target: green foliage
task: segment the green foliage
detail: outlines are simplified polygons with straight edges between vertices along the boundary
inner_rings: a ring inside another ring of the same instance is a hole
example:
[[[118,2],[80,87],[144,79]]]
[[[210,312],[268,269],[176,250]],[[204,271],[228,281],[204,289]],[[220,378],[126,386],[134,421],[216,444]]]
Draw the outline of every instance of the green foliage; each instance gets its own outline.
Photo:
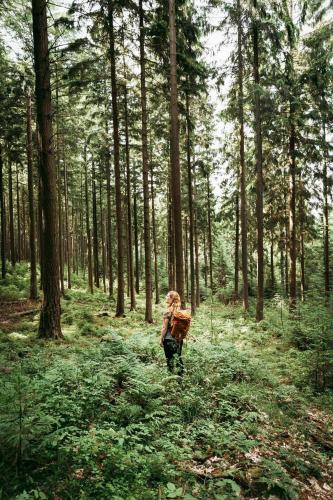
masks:
[[[302,309],[300,313],[303,317],[294,327],[291,332],[291,339],[297,348],[303,351],[301,356],[302,364],[305,368],[303,375],[299,382],[310,382],[317,391],[322,391],[333,386],[333,323],[330,311],[317,300],[316,308],[306,305]]]
[[[3,388],[0,397],[0,474],[9,478],[3,488],[3,496],[22,498],[44,498],[45,492],[56,490],[60,497],[155,499],[159,493],[162,498],[205,499],[231,499],[246,495],[296,499],[305,477],[320,478],[326,463],[326,455],[308,448],[306,452],[281,446],[275,432],[304,430],[306,399],[312,395],[301,386],[301,380],[311,383],[309,370],[304,374],[304,356],[311,356],[317,344],[309,344],[302,352],[292,345],[295,325],[305,332],[305,324],[311,324],[310,313],[305,307],[300,321],[288,319],[287,309],[273,300],[265,321],[258,325],[241,316],[238,306],[221,306],[214,297],[213,304],[202,305],[193,321],[189,342],[184,347],[186,374],[181,384],[178,376],[167,373],[163,352],[158,344],[157,326],[145,327],[142,319],[143,309],[140,303],[137,311],[120,320],[109,316],[97,316],[105,304],[101,296],[82,295],[80,291],[70,290],[70,299],[63,302],[63,325],[71,321],[77,334],[64,343],[56,344],[38,341],[32,336],[25,340],[18,337],[3,337],[0,359],[0,376]],[[33,331],[35,323],[25,320],[18,331]],[[206,320],[212,309],[214,337]],[[158,309],[155,317],[162,317]]]
[[[21,263],[17,263],[15,268],[9,267],[5,279],[0,280],[0,298],[8,300],[17,300],[21,298],[26,298],[28,295],[30,280],[28,270],[28,265],[25,261]]]

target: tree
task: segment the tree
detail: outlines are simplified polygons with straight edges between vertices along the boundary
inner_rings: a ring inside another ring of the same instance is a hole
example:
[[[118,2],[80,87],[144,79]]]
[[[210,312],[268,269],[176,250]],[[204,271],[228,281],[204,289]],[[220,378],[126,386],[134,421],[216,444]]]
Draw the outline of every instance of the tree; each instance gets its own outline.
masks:
[[[0,245],[1,249],[1,275],[3,280],[6,276],[6,256],[5,233],[5,209],[4,196],[3,173],[3,160],[2,145],[0,142],[0,198],[1,220],[1,241]]]
[[[117,281],[118,285],[117,292],[117,299],[116,316],[124,316],[124,287],[123,242],[123,233],[122,229],[123,219],[120,172],[119,133],[118,101],[117,94],[116,65],[115,45],[114,34],[114,4],[113,0],[108,0],[108,23],[109,45],[109,53],[111,69],[112,104],[113,137],[114,145],[114,160],[115,182],[116,208],[117,238]]]
[[[177,75],[176,42],[176,21],[175,0],[169,0],[169,38],[170,60],[170,117],[171,121],[170,138],[171,187],[174,228],[175,246],[176,276],[176,288],[181,298],[183,308],[185,307],[184,290],[184,276],[183,253],[182,218],[180,171],[179,148],[179,129],[178,106]]]
[[[151,258],[150,218],[149,201],[149,174],[148,151],[147,120],[146,78],[145,67],[145,42],[144,21],[143,0],[139,0],[140,36],[140,57],[141,79],[141,101],[142,123],[142,129],[141,133],[142,137],[142,162],[143,184],[144,208],[144,236],[145,258],[145,279],[146,305],[145,320],[150,323],[153,323],[152,310],[152,281]]]
[[[248,291],[248,252],[247,235],[248,231],[247,216],[246,174],[246,169],[244,143],[245,142],[244,133],[244,110],[243,79],[243,74],[244,70],[243,65],[243,37],[242,16],[241,1],[237,0],[237,14],[238,53],[238,95],[239,127],[239,150],[240,172],[240,193],[241,245],[243,288],[243,303],[244,311],[248,312],[249,308]]]
[[[257,0],[254,0],[253,4],[254,10],[252,25],[253,66],[254,94],[254,117],[255,139],[256,176],[256,207],[257,241],[257,293],[256,320],[260,322],[263,318],[264,290],[264,250],[263,217],[263,192],[264,188],[263,179],[262,135],[261,120],[260,89],[260,75],[259,42],[259,11],[257,7]]]
[[[53,154],[52,114],[49,57],[47,15],[47,0],[32,0],[33,31],[35,76],[35,93],[38,125],[41,141],[41,156],[39,164],[39,171],[42,189],[41,202],[42,206],[43,226],[42,236],[43,246],[43,302],[40,316],[39,329],[39,336],[45,338],[62,338],[60,322],[60,302],[58,244],[57,209],[56,176]]]
[[[29,233],[30,255],[30,299],[35,300],[38,298],[37,288],[36,253],[35,221],[33,186],[33,175],[32,152],[33,148],[32,133],[32,127],[31,123],[32,119],[31,104],[31,93],[29,88],[27,96],[27,155],[28,177],[28,189],[29,211],[30,229]]]

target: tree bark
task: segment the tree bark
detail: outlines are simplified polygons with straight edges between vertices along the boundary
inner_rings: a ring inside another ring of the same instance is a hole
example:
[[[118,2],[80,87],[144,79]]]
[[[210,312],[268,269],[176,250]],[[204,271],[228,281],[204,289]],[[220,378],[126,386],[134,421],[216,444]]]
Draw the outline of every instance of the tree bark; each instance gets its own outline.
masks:
[[[96,175],[94,161],[92,163],[92,191],[93,213],[93,249],[94,271],[94,283],[97,288],[100,286],[99,281],[99,265],[98,244],[98,231],[97,224],[98,226],[97,217],[97,211],[96,188]]]
[[[135,291],[134,274],[133,251],[133,242],[132,219],[131,187],[130,164],[130,152],[129,135],[128,112],[127,87],[126,83],[127,79],[127,74],[125,60],[124,37],[123,39],[123,56],[124,76],[125,80],[124,89],[125,133],[125,143],[126,165],[126,199],[127,203],[128,247],[128,266],[129,284],[130,306],[130,310],[132,311],[136,309],[136,302]],[[140,10],[140,3],[139,8]]]
[[[100,226],[101,239],[102,253],[102,267],[103,289],[106,294],[106,263],[105,240],[105,234],[104,219],[104,215],[102,199],[102,172],[100,169],[99,176],[99,194]]]
[[[40,174],[41,169],[40,164],[42,160],[41,143],[40,135],[38,129],[38,123],[36,123],[36,145],[37,151],[38,171],[39,175],[38,176],[38,206],[37,210],[38,224],[38,245],[39,253],[40,275],[40,290],[43,290],[43,280],[44,270],[43,257],[44,253],[43,230],[43,221],[42,198],[42,184]]]
[[[185,281],[185,299],[187,303],[189,299],[189,279],[188,258],[188,218],[186,215],[184,222],[184,229],[183,234],[184,232],[184,261]]]
[[[33,182],[33,174],[32,151],[33,146],[32,137],[32,129],[31,94],[29,89],[27,97],[27,156],[28,178],[28,192],[29,210],[30,228],[29,233],[30,255],[30,293],[29,295],[31,300],[35,300],[38,298],[37,285],[36,256],[36,237],[34,209],[34,197],[33,193],[34,189]]]
[[[141,132],[142,142],[142,162],[143,184],[144,212],[144,237],[145,259],[145,285],[146,299],[145,320],[150,323],[153,323],[152,310],[152,281],[151,258],[150,216],[149,203],[149,175],[148,152],[147,123],[147,108],[146,85],[145,56],[145,36],[143,2],[143,0],[139,0],[140,37],[140,53],[141,85],[141,108],[142,128]]]
[[[261,113],[260,92],[259,88],[260,84],[259,61],[259,28],[257,20],[254,18],[252,31],[253,51],[253,75],[255,87],[254,92],[254,106],[255,128],[255,145],[256,167],[256,202],[257,236],[257,294],[256,317],[256,321],[260,322],[263,318],[264,294],[264,252],[263,239],[264,235],[263,222],[263,191],[264,191],[263,176],[262,134]],[[254,15],[259,15],[257,11],[257,0],[254,0]]]
[[[171,181],[169,180],[168,192],[167,196],[168,202],[168,208],[167,206],[168,214],[168,289],[173,291],[176,287],[175,282],[175,257],[174,234],[173,212],[172,207],[172,198],[170,186],[171,186]],[[171,177],[171,173],[169,173],[169,177]]]
[[[22,185],[21,190],[21,194],[22,214],[22,233],[21,231],[22,237],[22,260],[26,261],[30,259],[29,258],[27,254],[26,237],[26,195],[24,187]]]
[[[85,176],[85,191],[86,225],[87,240],[88,260],[88,281],[90,293],[93,293],[93,279],[92,258],[91,235],[90,223],[89,200],[88,179],[87,164],[87,160],[86,147],[85,145],[84,152]]]
[[[117,93],[116,66],[114,31],[114,21],[113,0],[108,0],[108,21],[109,43],[109,47],[111,70],[111,82],[112,104],[113,131],[114,147],[114,161],[115,183],[116,213],[117,235],[117,298],[116,317],[124,316],[124,287],[123,234],[122,228],[123,222],[120,168],[120,154],[119,127]]]
[[[235,300],[237,300],[239,295],[239,200],[238,187],[237,185],[237,190],[235,204],[235,215],[236,219],[235,230],[235,246],[234,267],[234,296]]]
[[[289,261],[288,257],[289,251],[289,226],[288,211],[288,207],[287,196],[286,193],[284,197],[285,215],[285,267],[285,293],[287,298],[289,295]]]
[[[5,228],[6,224],[5,219],[5,203],[4,198],[3,175],[3,157],[2,146],[0,142],[0,199],[1,221],[1,241],[0,245],[1,251],[1,275],[2,279],[5,279],[7,270],[6,267],[6,243],[5,236],[6,232]]]
[[[9,211],[9,222],[10,244],[10,249],[11,263],[14,267],[16,263],[16,250],[15,245],[14,224],[14,220],[13,197],[13,181],[12,166],[10,158],[8,161],[8,189],[9,197],[8,195]]]
[[[195,298],[196,308],[200,307],[200,278],[199,257],[199,242],[197,222],[197,207],[194,203],[194,236],[195,258]],[[193,173],[194,195],[194,202],[197,198],[196,174],[195,168],[195,164],[193,167]]]
[[[85,280],[85,254],[86,248],[85,249],[84,227],[84,213],[83,209],[84,205],[84,192],[83,175],[81,170],[80,177],[80,207],[81,207],[79,220],[80,222],[80,265],[83,277]]]
[[[210,284],[211,292],[213,289],[213,258],[212,237],[212,231],[211,210],[211,202],[210,197],[211,199],[210,190],[210,178],[208,173],[207,176],[207,202],[208,230],[208,240],[209,262],[209,270]]]
[[[324,122],[323,127],[323,137],[325,150],[324,151],[323,174],[323,249],[324,271],[324,292],[326,297],[329,297],[330,293],[330,267],[329,244],[329,219],[328,196],[328,187],[327,164],[326,141],[326,126]]]
[[[160,302],[159,286],[158,269],[158,258],[157,241],[156,230],[155,209],[155,205],[154,180],[153,170],[152,157],[150,163],[151,185],[151,189],[152,211],[152,226],[153,238],[154,260],[154,266],[155,288],[155,304],[159,304]]]
[[[65,218],[66,240],[66,245],[67,267],[67,288],[71,290],[71,274],[72,256],[71,233],[69,225],[69,215],[68,192],[68,182],[67,167],[67,163],[65,159],[64,144],[63,142],[63,151],[64,173],[64,183],[65,205]]]
[[[62,295],[64,295],[64,272],[63,251],[62,218],[62,210],[61,179],[60,156],[60,140],[59,119],[60,121],[59,112],[59,87],[57,83],[56,88],[56,111],[57,115],[56,124],[56,155],[57,177],[57,184],[58,206],[58,220],[59,242],[59,263],[60,285],[60,290]],[[58,82],[58,68],[56,64],[56,79]]]
[[[285,288],[284,275],[284,235],[283,231],[281,231],[280,236],[280,278],[281,290],[284,290]]]
[[[208,286],[208,262],[207,253],[206,238],[206,234],[204,229],[203,236],[203,243],[204,261],[204,278],[205,288],[209,287]]]
[[[301,224],[301,231],[300,238],[301,236],[300,247],[300,254],[301,274],[301,300],[304,304],[305,300],[305,260],[304,239],[304,233],[303,224]]]
[[[137,208],[137,199],[136,182],[134,178],[134,201],[133,205],[134,227],[134,236],[135,258],[135,289],[137,294],[141,293],[140,292],[140,274],[139,251],[138,229]]]
[[[297,257],[296,234],[296,151],[295,144],[296,146],[295,116],[295,106],[291,99],[290,104],[290,126],[289,149],[289,251],[290,261],[289,284],[289,306],[290,310],[294,310],[296,306],[296,263]]]
[[[41,160],[39,164],[42,187],[42,206],[44,226],[43,231],[43,290],[44,294],[39,326],[39,336],[46,338],[61,338],[60,313],[59,269],[58,246],[57,209],[56,174],[54,163],[53,148],[52,116],[48,42],[47,21],[46,11],[47,7],[47,0],[32,0],[33,31],[34,47],[34,57],[36,84],[35,88],[38,124],[41,138]]]
[[[241,1],[237,0],[238,18],[238,84],[239,98],[238,102],[239,120],[239,128],[240,140],[239,144],[240,164],[240,195],[241,229],[241,253],[242,267],[243,289],[243,308],[246,313],[249,309],[248,288],[248,248],[247,235],[248,231],[247,214],[246,178],[245,149],[244,122],[244,105],[243,82],[244,65],[243,62],[243,35],[242,18]]]
[[[18,165],[17,163],[16,165],[16,203],[17,211],[16,209],[17,215],[17,258],[18,262],[20,262],[22,258],[21,233],[22,235],[21,228],[21,210],[19,182]]]
[[[176,288],[181,298],[182,308],[185,308],[184,287],[183,239],[182,237],[181,196],[180,162],[179,153],[179,128],[178,105],[177,76],[176,41],[176,25],[175,0],[169,0],[169,33],[170,55],[170,114],[171,122],[170,145],[171,177],[171,186],[174,224],[175,248],[176,274]]]
[[[111,202],[111,159],[109,141],[107,141],[106,160],[106,179],[107,187],[106,185],[107,193],[107,228],[106,232],[107,244],[107,261],[108,269],[109,291],[109,297],[113,299],[113,262],[112,239],[112,225]],[[109,138],[108,122],[106,119],[106,134]]]
[[[188,205],[189,219],[189,243],[190,265],[190,284],[191,306],[191,313],[193,317],[195,315],[196,305],[195,278],[194,251],[194,221],[193,198],[192,166],[191,155],[192,146],[191,141],[191,130],[192,126],[191,123],[190,106],[189,93],[187,90],[186,95],[186,130],[187,134],[186,139],[187,164],[188,190],[188,199],[189,207]]]
[[[273,229],[271,232],[270,251],[270,263],[271,283],[271,289],[272,295],[274,294],[275,290],[275,282],[274,263],[274,240]]]

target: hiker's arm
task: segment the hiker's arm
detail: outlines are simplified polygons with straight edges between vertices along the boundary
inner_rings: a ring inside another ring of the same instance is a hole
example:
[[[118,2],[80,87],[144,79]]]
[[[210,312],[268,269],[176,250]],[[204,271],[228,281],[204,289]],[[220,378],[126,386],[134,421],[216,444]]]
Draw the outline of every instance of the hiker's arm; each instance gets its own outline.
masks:
[[[161,329],[160,345],[163,346],[163,341],[167,331],[168,325],[168,318],[164,318],[163,320],[162,331]]]

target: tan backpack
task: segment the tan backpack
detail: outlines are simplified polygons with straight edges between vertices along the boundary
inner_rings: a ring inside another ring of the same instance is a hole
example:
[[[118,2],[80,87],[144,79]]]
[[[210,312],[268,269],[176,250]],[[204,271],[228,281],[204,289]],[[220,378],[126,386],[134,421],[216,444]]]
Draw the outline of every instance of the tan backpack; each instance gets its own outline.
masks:
[[[189,330],[191,321],[191,314],[187,311],[181,310],[173,314],[172,319],[172,326],[171,333],[172,337],[178,341],[184,340]]]

